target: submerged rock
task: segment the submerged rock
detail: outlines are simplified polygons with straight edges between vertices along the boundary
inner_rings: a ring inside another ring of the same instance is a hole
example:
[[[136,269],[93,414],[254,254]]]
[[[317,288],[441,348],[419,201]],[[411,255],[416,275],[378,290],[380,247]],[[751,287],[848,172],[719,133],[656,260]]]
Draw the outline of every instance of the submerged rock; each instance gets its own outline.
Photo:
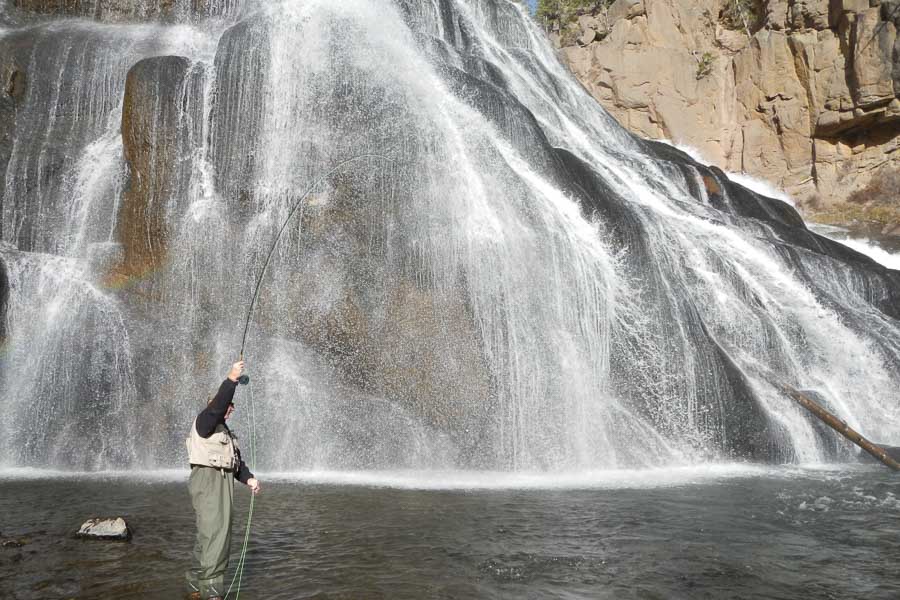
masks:
[[[108,540],[112,540],[127,541],[131,539],[132,533],[125,520],[121,517],[113,518],[92,518],[85,522],[80,528],[76,536],[82,538]]]

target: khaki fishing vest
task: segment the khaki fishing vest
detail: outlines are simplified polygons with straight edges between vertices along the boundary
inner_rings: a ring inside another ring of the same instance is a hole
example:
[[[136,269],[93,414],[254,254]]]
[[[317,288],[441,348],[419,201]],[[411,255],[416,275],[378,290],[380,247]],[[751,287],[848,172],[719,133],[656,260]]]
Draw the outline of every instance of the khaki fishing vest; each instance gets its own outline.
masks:
[[[190,464],[232,470],[237,469],[237,440],[223,424],[218,425],[212,435],[208,438],[202,438],[196,430],[196,418],[186,441]]]

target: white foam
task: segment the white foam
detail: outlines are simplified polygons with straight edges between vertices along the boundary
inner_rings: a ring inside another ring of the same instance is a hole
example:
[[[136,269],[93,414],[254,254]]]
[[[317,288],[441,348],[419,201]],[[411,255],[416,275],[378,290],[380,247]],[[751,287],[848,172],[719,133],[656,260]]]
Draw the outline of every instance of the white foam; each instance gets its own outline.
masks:
[[[531,472],[453,471],[321,471],[268,473],[267,480],[335,485],[420,490],[492,490],[515,489],[533,490],[576,489],[647,489],[694,485],[728,479],[765,476],[772,471],[771,467],[741,463],[711,463],[705,465],[647,469],[619,469],[548,473]]]
[[[828,237],[848,247],[868,256],[884,266],[893,269],[900,270],[900,253],[892,253],[887,251],[880,247],[875,243],[866,238],[853,239],[849,238],[842,239],[825,235]]]
[[[99,480],[115,480],[138,481],[152,483],[182,481],[186,481],[189,474],[188,468],[176,469],[132,470],[82,471],[73,471],[27,467],[9,467],[0,469],[0,480],[29,481],[66,479],[94,481]]]
[[[795,202],[787,193],[780,189],[775,187],[769,182],[759,178],[754,177],[745,173],[734,173],[728,172],[727,175],[732,181],[757,193],[758,194],[783,201],[792,206],[796,206]]]
[[[362,471],[318,470],[256,473],[261,481],[268,482],[431,491],[452,490],[488,490],[649,489],[698,485],[743,478],[835,480],[872,470],[880,470],[880,466],[857,463],[770,465],[731,462],[644,469],[614,469],[561,472],[557,473],[444,470],[382,470]],[[185,482],[189,474],[188,468],[176,468],[141,470],[70,471],[29,467],[2,467],[0,471],[0,481],[80,480],[87,481],[117,481],[143,483]]]

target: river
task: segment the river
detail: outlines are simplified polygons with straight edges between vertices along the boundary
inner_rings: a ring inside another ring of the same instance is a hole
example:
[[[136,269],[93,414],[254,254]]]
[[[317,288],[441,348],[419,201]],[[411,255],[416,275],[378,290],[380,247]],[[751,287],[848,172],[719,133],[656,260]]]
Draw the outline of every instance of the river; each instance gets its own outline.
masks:
[[[326,473],[263,476],[265,489],[256,505],[241,595],[246,598],[422,599],[426,598],[795,599],[900,598],[900,478],[877,466],[840,466],[811,468],[712,465],[674,469],[543,476],[441,473]],[[49,475],[45,471],[11,470],[1,476],[2,537],[27,542],[20,548],[0,548],[0,597],[14,599],[177,598],[192,542],[193,520],[184,471],[167,471],[142,474]],[[131,543],[81,541],[72,536],[83,520],[96,515],[124,515],[135,532]],[[235,540],[239,540],[249,506],[247,490],[237,489]],[[233,568],[240,548],[233,547]]]

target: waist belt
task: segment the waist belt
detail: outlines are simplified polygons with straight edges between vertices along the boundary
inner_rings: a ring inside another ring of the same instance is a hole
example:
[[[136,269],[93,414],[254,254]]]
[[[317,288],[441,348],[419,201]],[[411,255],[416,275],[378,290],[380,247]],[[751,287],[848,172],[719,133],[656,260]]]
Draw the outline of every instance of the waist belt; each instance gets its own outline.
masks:
[[[227,469],[223,467],[217,467],[206,465],[202,465],[191,463],[190,465],[191,469],[198,468],[207,468],[211,469],[218,470],[224,473],[232,473],[236,471],[233,469]]]

